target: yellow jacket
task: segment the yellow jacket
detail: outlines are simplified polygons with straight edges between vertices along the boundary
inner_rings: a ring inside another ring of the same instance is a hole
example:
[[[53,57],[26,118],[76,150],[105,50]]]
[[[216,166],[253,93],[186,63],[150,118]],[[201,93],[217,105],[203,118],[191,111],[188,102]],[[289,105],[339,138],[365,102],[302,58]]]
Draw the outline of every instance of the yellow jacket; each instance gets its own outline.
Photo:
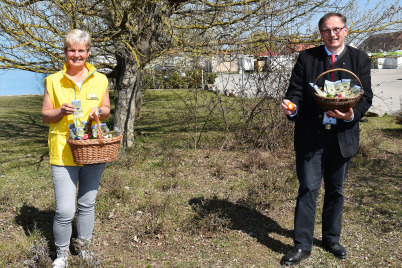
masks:
[[[66,76],[67,64],[66,62],[62,70],[49,76],[45,80],[46,88],[54,108],[56,109],[61,107],[63,103],[71,103],[72,100],[81,100],[83,114],[83,118],[75,119],[73,115],[64,116],[58,123],[50,123],[48,140],[50,160],[50,163],[54,165],[71,166],[76,166],[70,147],[67,142],[67,140],[69,133],[68,125],[75,123],[76,127],[80,125],[81,120],[88,121],[90,111],[94,107],[100,107],[104,95],[107,89],[108,81],[105,75],[98,72],[92,64],[87,63],[85,64],[89,71],[80,89],[77,86],[73,81]]]

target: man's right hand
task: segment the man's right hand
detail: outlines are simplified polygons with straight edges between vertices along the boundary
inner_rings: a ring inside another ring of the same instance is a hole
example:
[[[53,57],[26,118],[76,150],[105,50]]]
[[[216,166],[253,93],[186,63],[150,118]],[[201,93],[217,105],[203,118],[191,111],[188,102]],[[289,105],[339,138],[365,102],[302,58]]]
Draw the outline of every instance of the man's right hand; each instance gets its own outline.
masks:
[[[288,116],[292,114],[297,110],[297,107],[294,103],[294,107],[296,107],[292,110],[289,110],[288,107],[289,103],[290,103],[292,102],[287,99],[284,99],[281,105],[283,112],[286,116]]]

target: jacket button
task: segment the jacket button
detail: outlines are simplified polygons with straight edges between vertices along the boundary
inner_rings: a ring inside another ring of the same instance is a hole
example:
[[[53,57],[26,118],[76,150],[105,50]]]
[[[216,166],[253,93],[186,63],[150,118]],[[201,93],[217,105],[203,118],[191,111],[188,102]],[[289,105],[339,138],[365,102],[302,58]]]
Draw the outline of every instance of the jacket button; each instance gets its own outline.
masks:
[[[324,116],[320,114],[318,117],[320,119]]]

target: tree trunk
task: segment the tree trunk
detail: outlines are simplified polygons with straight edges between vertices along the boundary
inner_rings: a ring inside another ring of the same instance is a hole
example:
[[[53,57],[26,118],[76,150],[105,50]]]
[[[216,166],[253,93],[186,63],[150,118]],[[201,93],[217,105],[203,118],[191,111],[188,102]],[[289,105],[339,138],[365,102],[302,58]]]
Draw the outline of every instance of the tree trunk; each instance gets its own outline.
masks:
[[[141,105],[143,92],[142,85],[142,72],[132,54],[121,55],[120,54],[116,56],[117,61],[115,77],[116,77],[116,84],[114,100],[115,104],[115,116],[114,120],[115,126],[121,130],[123,137],[122,146],[129,148],[134,146],[134,126],[136,117],[139,113],[140,105]]]

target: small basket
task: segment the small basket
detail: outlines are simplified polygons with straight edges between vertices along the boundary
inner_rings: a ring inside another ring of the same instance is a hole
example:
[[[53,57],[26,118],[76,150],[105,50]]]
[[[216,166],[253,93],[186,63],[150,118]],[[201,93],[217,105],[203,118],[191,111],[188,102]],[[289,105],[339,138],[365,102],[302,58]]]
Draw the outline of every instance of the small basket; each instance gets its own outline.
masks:
[[[354,97],[349,98],[345,97],[341,98],[333,97],[326,97],[320,96],[314,89],[313,96],[315,101],[323,111],[331,111],[336,109],[341,112],[348,112],[349,108],[353,108],[360,100],[364,92],[362,83],[358,77],[352,72],[348,70],[340,68],[332,69],[324,72],[319,75],[315,80],[314,84],[316,84],[319,78],[328,73],[336,71],[342,71],[347,72],[353,75],[357,79],[361,86],[361,91],[359,95]]]
[[[97,123],[98,134],[96,139],[78,140],[74,140],[69,137],[67,141],[72,151],[75,163],[80,164],[94,164],[108,162],[113,161],[117,159],[118,151],[121,139],[123,138],[121,132],[118,137],[104,139],[101,133],[100,122],[98,117],[94,114],[95,119]]]

